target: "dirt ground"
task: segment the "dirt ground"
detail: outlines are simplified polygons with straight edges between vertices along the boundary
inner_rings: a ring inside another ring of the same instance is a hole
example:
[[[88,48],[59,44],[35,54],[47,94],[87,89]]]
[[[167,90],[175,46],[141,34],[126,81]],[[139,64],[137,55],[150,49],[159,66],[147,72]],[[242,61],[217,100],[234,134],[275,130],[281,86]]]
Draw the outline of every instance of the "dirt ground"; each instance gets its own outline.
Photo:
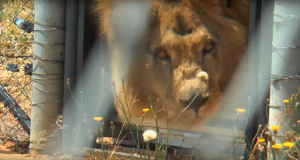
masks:
[[[37,156],[29,155],[28,153],[24,154],[21,154],[6,148],[5,146],[0,145],[0,160],[50,160],[48,159],[55,160],[89,160],[89,157],[84,158],[76,157],[69,157],[67,156],[63,157],[59,157],[41,156]]]
[[[30,158],[28,154],[20,154],[16,152],[18,151],[12,151],[11,149],[7,148],[9,146],[1,145],[0,146],[0,160],[10,160],[14,159],[15,160],[22,159],[26,160],[24,159],[33,159],[31,158]]]
[[[44,156],[38,155],[30,155],[28,151],[28,146],[26,147],[22,147],[16,148],[14,142],[10,141],[6,141],[3,145],[0,145],[0,160],[91,160],[91,157],[88,155],[84,157],[74,157],[67,155],[53,157],[55,156],[42,155]],[[111,156],[111,160],[139,160],[140,158],[137,153],[138,153],[136,149],[120,147],[117,147],[112,157]],[[101,149],[94,149],[95,155],[96,160],[103,160],[104,158],[101,154]],[[153,159],[154,153],[153,151],[147,152],[149,151],[143,151],[145,155],[149,153]],[[108,156],[110,157],[113,146],[112,144],[109,148]],[[163,155],[163,152],[157,154]],[[132,155],[136,155],[133,158]],[[84,152],[87,153],[89,152]]]
[[[14,145],[14,143],[9,141],[6,142],[2,145],[0,145],[0,160],[5,160],[16,159],[14,160],[23,159],[30,159],[29,154],[21,154],[17,152],[20,150],[17,150],[13,149]]]
[[[87,160],[90,158],[88,157],[70,157],[66,156],[56,157],[44,156],[30,155],[28,151],[28,148],[17,148],[13,147],[16,145],[12,142],[10,141],[6,141],[3,145],[0,145],[0,160],[74,160]]]

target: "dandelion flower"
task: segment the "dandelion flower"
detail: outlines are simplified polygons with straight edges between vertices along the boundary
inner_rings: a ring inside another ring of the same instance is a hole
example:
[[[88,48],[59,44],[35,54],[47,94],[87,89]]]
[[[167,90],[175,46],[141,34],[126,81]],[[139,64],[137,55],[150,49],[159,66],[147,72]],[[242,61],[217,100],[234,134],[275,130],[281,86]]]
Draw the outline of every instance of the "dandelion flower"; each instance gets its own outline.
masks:
[[[274,149],[278,149],[282,148],[282,145],[280,144],[274,144],[276,145],[272,145],[273,150]]]
[[[283,145],[284,146],[287,148],[290,148],[294,146],[295,145],[291,142],[284,142]]]
[[[202,71],[198,73],[197,76],[198,77],[204,80],[209,80],[209,78],[208,73],[207,73],[203,71]]]
[[[105,145],[113,144],[113,139],[110,137],[105,137],[101,138],[97,138],[96,141],[97,144],[101,144],[101,142]]]
[[[102,117],[94,117],[94,120],[97,121],[101,121],[102,119]]]
[[[145,142],[147,142],[153,140],[157,138],[157,134],[156,131],[150,130],[146,130],[143,134],[143,138]]]
[[[261,143],[265,142],[265,139],[261,138],[260,139],[259,137],[258,142]]]
[[[289,102],[289,100],[285,99],[287,100],[283,100],[283,103],[288,104]]]
[[[300,120],[297,120],[297,123],[300,124]]]
[[[143,109],[143,112],[148,112],[149,110],[150,109],[147,108]]]
[[[247,110],[245,109],[237,109],[236,111],[239,113],[243,113]]]
[[[279,127],[278,125],[275,125],[271,127],[271,130],[276,131],[278,131]]]

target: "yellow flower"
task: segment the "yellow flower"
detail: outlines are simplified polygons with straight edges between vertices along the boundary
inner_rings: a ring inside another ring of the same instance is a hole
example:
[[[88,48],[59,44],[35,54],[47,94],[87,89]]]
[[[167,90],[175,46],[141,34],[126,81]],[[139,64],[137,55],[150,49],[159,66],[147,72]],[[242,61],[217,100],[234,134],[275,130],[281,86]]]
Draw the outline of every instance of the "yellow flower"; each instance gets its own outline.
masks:
[[[94,120],[97,121],[101,121],[102,119],[102,117],[94,117]]]
[[[297,123],[300,124],[300,120],[297,120]]]
[[[274,144],[276,145],[272,145],[273,150],[274,149],[278,149],[282,148],[282,145],[280,144]]]
[[[283,100],[283,103],[288,104],[289,102],[289,100],[285,99],[287,100]]]
[[[294,146],[295,145],[291,142],[284,142],[283,145],[284,146],[287,148],[290,148]]]
[[[147,108],[143,109],[143,112],[148,112],[149,110],[150,109]]]
[[[236,111],[239,113],[243,113],[247,110],[245,109],[237,109]]]
[[[261,143],[265,142],[265,139],[261,138],[260,139],[259,137],[258,142]]]
[[[271,130],[276,131],[280,128],[279,127],[278,125],[275,125],[271,127]]]

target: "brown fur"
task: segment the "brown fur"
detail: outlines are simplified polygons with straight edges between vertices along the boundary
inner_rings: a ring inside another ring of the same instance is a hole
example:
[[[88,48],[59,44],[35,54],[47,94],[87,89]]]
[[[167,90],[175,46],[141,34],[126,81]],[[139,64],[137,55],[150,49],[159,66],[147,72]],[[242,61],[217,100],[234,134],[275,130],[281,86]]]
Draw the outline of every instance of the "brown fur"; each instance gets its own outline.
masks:
[[[236,70],[239,66],[242,56],[246,52],[248,35],[249,7],[248,1],[244,0],[232,0],[232,8],[227,8],[224,0],[178,0],[174,3],[170,3],[166,0],[158,0],[148,1],[151,6],[151,11],[149,15],[149,22],[146,34],[142,36],[143,41],[139,42],[139,46],[135,46],[135,52],[128,55],[121,43],[116,37],[113,23],[110,18],[119,9],[113,5],[116,0],[97,0],[98,4],[95,8],[95,12],[99,13],[101,22],[101,28],[102,33],[107,39],[111,51],[112,59],[113,76],[116,86],[116,91],[119,96],[126,111],[127,116],[140,117],[143,113],[142,108],[150,108],[149,95],[151,95],[151,101],[160,121],[167,117],[173,122],[184,108],[179,104],[179,98],[191,98],[190,89],[199,90],[199,95],[204,98],[208,97],[207,101],[199,110],[198,117],[195,117],[195,113],[189,109],[185,111],[178,122],[188,127],[200,124],[214,113],[219,106],[221,97]],[[170,62],[154,60],[153,56],[155,49],[161,47],[166,51],[170,58]],[[202,53],[205,46],[210,40],[216,44],[215,53],[208,53],[204,58]],[[199,71],[204,71],[208,73],[209,77],[208,83],[196,76]],[[116,100],[116,106],[120,119],[125,120],[124,114],[119,102]],[[131,56],[132,61],[131,65],[121,62],[126,58]],[[129,65],[129,71],[125,73],[122,69],[125,65]],[[139,88],[139,92],[137,96],[138,101],[134,101],[137,87]],[[123,76],[125,84],[125,92],[123,89],[121,82]],[[146,114],[152,119],[152,111]],[[126,104],[124,92],[127,97],[128,106]],[[191,34],[184,34],[191,32]]]

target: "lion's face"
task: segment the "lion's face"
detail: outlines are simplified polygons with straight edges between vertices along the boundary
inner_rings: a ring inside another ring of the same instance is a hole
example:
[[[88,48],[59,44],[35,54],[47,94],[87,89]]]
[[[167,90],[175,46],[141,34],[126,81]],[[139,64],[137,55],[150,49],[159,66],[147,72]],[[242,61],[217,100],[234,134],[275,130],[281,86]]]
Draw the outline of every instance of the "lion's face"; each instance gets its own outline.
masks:
[[[140,87],[142,91],[140,93],[146,97],[150,94],[154,94],[159,98],[168,114],[176,117],[184,108],[190,104],[188,111],[181,119],[201,118],[206,116],[219,105],[220,95],[224,90],[233,75],[246,48],[246,36],[243,26],[237,22],[225,17],[218,1],[208,1],[184,0],[173,3],[166,3],[162,1],[154,1],[152,4],[152,11],[148,30],[140,43],[138,51],[133,61],[134,65],[130,67],[127,77],[128,81],[132,81],[132,87]]]
[[[200,19],[196,12],[185,6],[174,6],[174,8],[168,8],[162,12],[157,12],[158,22],[155,26],[154,24],[154,29],[149,40],[149,50],[147,54],[145,54],[149,68],[154,79],[151,87],[161,100],[173,107],[182,109],[191,103],[188,109],[192,109],[196,112],[194,116],[197,116],[199,109],[214,99],[209,97],[220,91],[218,81],[221,73],[219,59],[220,58],[219,54],[220,44],[217,38],[212,35],[207,29],[205,25]]]

